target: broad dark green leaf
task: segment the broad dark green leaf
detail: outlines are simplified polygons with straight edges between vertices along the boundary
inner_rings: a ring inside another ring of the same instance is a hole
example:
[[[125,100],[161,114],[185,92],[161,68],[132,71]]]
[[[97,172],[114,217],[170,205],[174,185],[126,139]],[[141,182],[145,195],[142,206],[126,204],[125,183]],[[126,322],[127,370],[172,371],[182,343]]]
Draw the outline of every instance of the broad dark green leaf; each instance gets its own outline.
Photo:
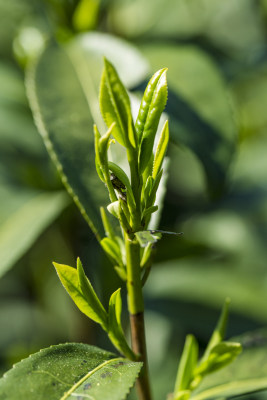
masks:
[[[98,105],[98,91],[103,62],[103,55],[107,55],[111,61],[116,60],[115,64],[119,72],[128,68],[129,60],[137,67],[134,76],[134,80],[127,82],[137,82],[143,79],[146,64],[143,59],[132,46],[128,46],[125,42],[107,35],[95,34],[88,34],[79,36],[63,48],[51,43],[42,54],[36,64],[29,72],[27,81],[28,93],[35,120],[49,152],[61,175],[62,180],[90,226],[99,239],[102,226],[98,208],[107,202],[108,197],[104,185],[100,182],[95,170],[94,159],[94,146],[93,123],[95,122],[102,131],[103,126]],[[110,54],[113,50],[111,43],[115,45],[114,57]]]
[[[236,146],[236,129],[233,119],[233,113],[230,105],[225,83],[219,71],[211,60],[204,52],[193,46],[162,45],[146,45],[141,48],[150,61],[153,70],[161,67],[164,59],[164,66],[168,68],[168,100],[166,110],[170,115],[170,125],[171,139],[179,145],[184,145],[192,150],[202,163],[210,193],[214,196],[220,195],[225,185],[227,174]]]
[[[0,214],[0,276],[4,274],[21,256],[25,254],[43,231],[54,221],[69,203],[69,199],[65,192],[43,192],[18,188],[5,185],[0,186],[0,201],[1,205]]]
[[[75,398],[93,398],[96,400],[102,400],[106,398],[110,400],[124,400],[129,390],[133,385],[136,378],[140,370],[142,364],[129,361],[122,358],[117,358],[112,354],[98,348],[84,344],[71,343],[55,346],[42,350],[17,364],[9,371],[4,376],[0,381],[0,400],[17,400],[18,398],[32,400],[59,400]]]
[[[267,336],[265,331],[247,334],[239,338],[234,338],[233,340],[241,343],[243,347],[243,352],[228,366],[217,372],[215,372],[206,377],[197,389],[192,392],[192,399],[196,400],[221,398],[237,396],[255,391],[267,389]]]

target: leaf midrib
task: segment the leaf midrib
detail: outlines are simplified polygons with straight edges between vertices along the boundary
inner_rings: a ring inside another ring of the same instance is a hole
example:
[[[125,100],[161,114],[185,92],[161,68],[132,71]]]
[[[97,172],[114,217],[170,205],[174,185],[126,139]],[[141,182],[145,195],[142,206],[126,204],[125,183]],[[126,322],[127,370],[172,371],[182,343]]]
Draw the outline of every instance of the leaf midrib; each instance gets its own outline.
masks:
[[[72,388],[67,391],[60,399],[61,400],[66,400],[80,385],[91,376],[96,372],[107,365],[111,363],[116,362],[124,361],[124,359],[122,358],[113,358],[115,359],[108,360],[97,366],[97,367],[90,371],[74,385],[73,384]]]

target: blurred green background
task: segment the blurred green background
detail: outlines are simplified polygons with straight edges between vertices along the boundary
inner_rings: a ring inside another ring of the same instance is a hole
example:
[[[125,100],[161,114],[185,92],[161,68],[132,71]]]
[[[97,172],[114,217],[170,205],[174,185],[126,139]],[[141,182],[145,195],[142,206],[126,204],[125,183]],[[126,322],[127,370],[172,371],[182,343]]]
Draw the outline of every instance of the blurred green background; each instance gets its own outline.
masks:
[[[112,350],[101,331],[76,309],[62,287],[52,266],[52,261],[74,265],[76,256],[80,256],[97,291],[105,304],[113,290],[121,284],[101,250],[94,236],[64,188],[33,121],[26,96],[24,81],[25,72],[31,60],[51,37],[63,46],[79,42],[91,48],[91,75],[97,88],[100,71],[94,62],[94,56],[105,54],[112,59],[132,94],[137,98],[144,89],[151,74],[161,67],[168,67],[169,98],[165,112],[170,120],[171,138],[168,154],[170,161],[160,228],[171,231],[184,231],[183,237],[165,236],[158,245],[153,269],[145,289],[147,334],[151,373],[156,400],[160,400],[172,389],[178,361],[186,333],[194,333],[204,348],[215,324],[225,297],[232,298],[228,338],[267,325],[267,156],[267,0],[112,0],[0,0],[0,338],[0,371],[4,372],[20,359],[41,348],[68,341],[85,342]],[[246,398],[267,398],[266,393]]]

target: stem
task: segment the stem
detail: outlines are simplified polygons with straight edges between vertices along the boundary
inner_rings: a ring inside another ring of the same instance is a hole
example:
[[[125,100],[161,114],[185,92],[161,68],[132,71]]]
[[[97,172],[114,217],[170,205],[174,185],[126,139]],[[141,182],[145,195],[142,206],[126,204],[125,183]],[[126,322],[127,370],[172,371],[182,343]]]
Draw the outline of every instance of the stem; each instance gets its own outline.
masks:
[[[144,316],[144,303],[143,298],[141,277],[140,258],[140,246],[136,239],[125,235],[126,249],[127,279],[128,303],[128,307],[130,315],[132,346],[134,352],[139,355],[139,359],[143,362],[143,367],[136,384],[139,400],[152,400],[150,386],[148,371],[148,366],[145,335]]]

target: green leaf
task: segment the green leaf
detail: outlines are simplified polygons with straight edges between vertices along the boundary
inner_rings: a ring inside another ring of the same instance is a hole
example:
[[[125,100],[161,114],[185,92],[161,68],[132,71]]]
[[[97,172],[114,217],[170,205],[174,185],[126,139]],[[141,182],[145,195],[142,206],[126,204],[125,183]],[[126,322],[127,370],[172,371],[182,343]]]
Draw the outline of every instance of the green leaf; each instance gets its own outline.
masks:
[[[165,107],[167,99],[167,85],[166,74],[167,68],[160,70],[153,75],[148,84],[143,96],[135,126],[139,143],[141,143],[140,158],[140,169],[142,173],[144,171],[151,157],[153,149],[154,141],[160,117]]]
[[[107,314],[105,310],[97,296],[89,280],[85,275],[82,265],[79,259],[77,261],[77,269],[63,264],[53,263],[62,284],[72,299],[80,310],[82,312],[94,321],[98,323],[102,326],[104,330],[107,330]]]
[[[125,356],[130,359],[135,360],[136,356],[130,348],[127,343],[121,324],[121,316],[122,306],[121,295],[120,293],[121,289],[119,289],[113,293],[110,298],[109,305],[109,320],[108,333],[109,337],[116,348]]]
[[[117,71],[109,61],[106,59],[104,60],[105,66],[101,79],[100,90],[100,108],[104,121],[109,128],[115,121],[116,125],[113,131],[113,136],[122,146],[126,147],[128,141],[127,137],[128,127],[128,120],[131,113],[130,100],[127,92],[118,75]]]
[[[215,371],[224,367],[232,362],[240,354],[242,350],[242,346],[238,343],[234,342],[220,342],[212,348],[207,358],[200,362],[200,365],[196,368],[194,372],[196,376],[199,375],[204,376]]]
[[[124,400],[133,385],[143,363],[132,362],[122,358],[116,358],[113,354],[86,344],[70,343],[50,347],[32,355],[26,359],[17,364],[0,379],[0,398],[4,400],[17,400],[19,396],[21,399],[36,400],[62,400],[82,397],[100,400],[107,398],[111,400]]]
[[[153,244],[157,242],[161,237],[161,235],[160,233],[156,233],[152,234],[151,231],[139,231],[135,233],[135,235],[141,247],[145,247],[149,245],[149,244]]]
[[[136,207],[135,201],[131,185],[128,177],[124,171],[116,164],[110,161],[109,160],[108,165],[109,169],[112,171],[119,180],[124,185],[127,190],[127,202],[129,205],[130,209],[134,211]]]
[[[204,354],[202,358],[203,362],[209,355],[212,349],[217,345],[224,339],[226,330],[229,313],[229,308],[230,300],[228,297],[225,301],[223,309],[216,327],[211,337]]]
[[[101,245],[104,250],[111,259],[114,264],[119,266],[122,267],[123,267],[122,255],[121,254],[120,248],[116,241],[113,239],[106,237],[101,240]]]
[[[187,335],[186,340],[183,351],[180,361],[175,386],[174,392],[174,396],[175,400],[178,392],[183,391],[189,389],[190,383],[192,379],[195,367],[196,367],[198,359],[198,343],[193,335]]]
[[[114,216],[119,219],[120,217],[120,202],[118,201],[114,201],[116,202],[110,203],[107,207],[108,211]]]
[[[28,251],[40,235],[60,214],[69,203],[69,199],[65,193],[61,191],[57,192],[43,192],[18,188],[2,184],[0,188],[0,201],[1,205],[0,214],[0,252],[1,256],[0,265],[0,277]]]
[[[165,111],[170,115],[170,128],[171,140],[179,146],[184,145],[190,148],[200,161],[203,167],[208,188],[212,196],[218,196],[224,190],[228,171],[236,148],[237,140],[237,130],[233,116],[233,106],[230,102],[226,84],[219,70],[207,54],[194,45],[183,46],[164,44],[153,44],[141,46],[142,50],[151,63],[151,69],[158,69],[162,64],[162,59],[168,70],[168,76],[169,100]]]
[[[80,0],[77,6],[73,15],[73,24],[74,28],[78,31],[84,31],[94,29],[97,23],[98,14],[99,12],[100,0]]]
[[[125,82],[130,85],[139,83],[144,77],[147,71],[147,63],[135,48],[124,41],[106,34],[96,33],[92,33],[77,36],[63,47],[51,43],[27,73],[27,91],[34,117],[52,160],[56,165],[59,171],[63,182],[72,196],[90,227],[100,240],[102,229],[101,219],[98,211],[100,205],[106,205],[108,200],[105,188],[99,181],[94,164],[94,145],[93,124],[97,123],[101,131],[104,127],[98,107],[98,92],[103,62],[103,54],[107,55],[111,61],[114,61]],[[131,76],[128,75],[131,69]]]
[[[192,392],[191,398],[195,400],[213,399],[220,398],[233,397],[260,390],[267,389],[267,336],[266,331],[260,331],[241,336],[241,337],[231,339],[236,342],[240,342],[243,348],[242,353],[232,363],[221,370],[213,373],[205,377],[200,385],[196,390]]]
[[[161,133],[157,147],[155,154],[153,166],[153,170],[152,175],[154,179],[155,179],[161,169],[163,161],[166,151],[169,140],[169,128],[168,121],[166,121],[162,129]]]

